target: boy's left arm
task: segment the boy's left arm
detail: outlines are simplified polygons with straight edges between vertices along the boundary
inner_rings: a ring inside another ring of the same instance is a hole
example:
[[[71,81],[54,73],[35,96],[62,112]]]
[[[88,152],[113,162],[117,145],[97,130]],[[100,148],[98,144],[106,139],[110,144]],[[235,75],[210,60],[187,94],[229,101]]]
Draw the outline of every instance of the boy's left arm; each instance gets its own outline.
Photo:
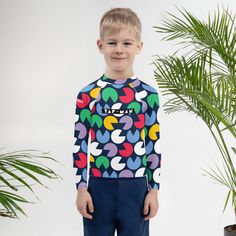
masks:
[[[160,108],[159,96],[156,90],[154,88],[155,92],[151,93],[147,96],[147,109],[145,115],[145,125],[146,133],[145,138],[147,158],[147,165],[148,187],[149,191],[145,198],[144,209],[145,221],[155,216],[157,212],[159,206],[158,199],[158,192],[160,188],[160,179],[161,161],[160,138],[160,126],[158,118],[159,114],[158,115],[159,106]]]

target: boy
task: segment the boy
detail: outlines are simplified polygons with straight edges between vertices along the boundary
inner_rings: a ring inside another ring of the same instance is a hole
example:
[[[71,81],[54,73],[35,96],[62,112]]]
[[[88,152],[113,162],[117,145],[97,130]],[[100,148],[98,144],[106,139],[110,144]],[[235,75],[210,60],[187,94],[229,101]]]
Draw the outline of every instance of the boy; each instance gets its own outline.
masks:
[[[157,112],[159,108],[159,98],[156,89],[137,78],[133,71],[133,62],[136,54],[140,52],[143,45],[141,41],[141,23],[135,12],[128,8],[115,8],[105,12],[100,22],[100,37],[97,41],[97,45],[100,52],[104,57],[106,64],[105,73],[98,79],[87,85],[79,92],[76,102],[76,109],[77,119],[74,132],[75,142],[75,150],[73,154],[73,162],[76,172],[77,208],[83,217],[84,236],[113,236],[116,229],[118,236],[149,236],[149,219],[155,216],[158,208],[158,192],[160,185],[159,180],[161,163],[159,123],[157,117]],[[88,145],[89,143],[90,158],[89,181],[87,181],[87,161]]]

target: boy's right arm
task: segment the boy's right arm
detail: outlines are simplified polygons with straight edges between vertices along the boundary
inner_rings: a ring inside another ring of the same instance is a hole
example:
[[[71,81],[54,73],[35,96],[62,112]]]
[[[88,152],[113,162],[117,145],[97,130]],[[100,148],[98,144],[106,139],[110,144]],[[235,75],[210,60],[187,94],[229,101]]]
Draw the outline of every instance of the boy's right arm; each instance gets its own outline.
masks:
[[[88,142],[90,128],[90,125],[91,111],[89,107],[90,101],[90,97],[87,93],[82,90],[81,90],[77,96],[76,102],[76,106],[75,110],[76,118],[74,129],[74,139],[75,137],[73,156],[73,168],[75,169],[76,187],[77,190],[83,189],[87,189],[87,164]]]
[[[88,214],[87,209],[87,205],[89,211],[92,212],[94,211],[92,199],[87,189],[87,164],[88,142],[89,137],[90,125],[91,111],[89,107],[90,102],[90,98],[88,94],[87,94],[81,90],[78,95],[76,101],[76,106],[75,110],[76,118],[74,129],[74,139],[75,137],[73,156],[73,167],[76,171],[75,175],[76,179],[76,183],[77,195],[76,204],[77,208],[81,215],[87,218],[92,219],[92,215]]]

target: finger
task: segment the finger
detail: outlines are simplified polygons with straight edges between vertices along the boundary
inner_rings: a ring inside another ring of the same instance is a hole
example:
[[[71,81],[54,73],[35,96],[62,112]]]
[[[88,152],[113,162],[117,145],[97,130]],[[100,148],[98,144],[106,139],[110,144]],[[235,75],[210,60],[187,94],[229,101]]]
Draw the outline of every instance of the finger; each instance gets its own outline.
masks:
[[[150,213],[144,217],[144,220],[150,220],[148,219],[152,218],[151,214]]]
[[[149,211],[149,204],[146,202],[145,202],[143,211],[144,215],[147,215]]]
[[[85,217],[89,219],[92,219],[92,215],[88,214],[87,209],[87,207],[84,207],[82,210],[81,214]]]
[[[92,219],[93,218],[92,215],[91,215],[86,212],[82,215],[85,217],[89,219]]]
[[[94,208],[92,200],[89,200],[88,203],[88,208],[90,212],[94,212]]]
[[[150,211],[148,215],[144,217],[144,220],[149,220],[151,218],[155,216],[156,212],[155,208],[150,205]]]

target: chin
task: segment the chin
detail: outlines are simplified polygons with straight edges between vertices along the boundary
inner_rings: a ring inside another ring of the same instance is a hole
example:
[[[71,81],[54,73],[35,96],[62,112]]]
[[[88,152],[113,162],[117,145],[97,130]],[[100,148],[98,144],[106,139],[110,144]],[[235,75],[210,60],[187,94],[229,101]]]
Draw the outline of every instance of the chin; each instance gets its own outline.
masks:
[[[116,67],[112,67],[110,68],[114,71],[123,71],[128,70],[126,68]]]
[[[119,72],[119,73],[127,71],[124,69],[113,69],[114,72]]]

